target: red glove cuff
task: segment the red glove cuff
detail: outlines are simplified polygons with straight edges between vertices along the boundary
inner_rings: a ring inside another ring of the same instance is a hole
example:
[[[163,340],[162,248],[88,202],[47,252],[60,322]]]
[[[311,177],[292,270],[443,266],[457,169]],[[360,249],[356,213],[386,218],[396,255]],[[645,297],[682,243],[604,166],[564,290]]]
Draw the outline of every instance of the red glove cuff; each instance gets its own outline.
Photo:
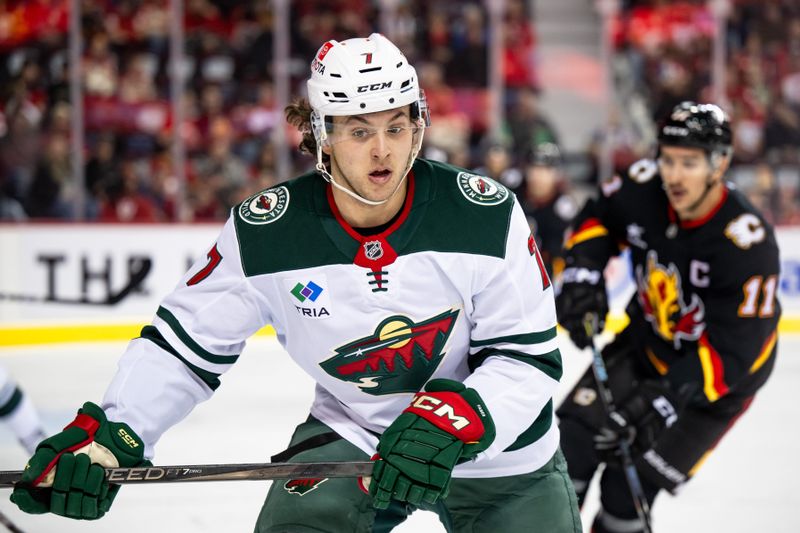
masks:
[[[73,421],[64,428],[64,431],[72,427],[77,427],[85,431],[87,434],[86,438],[58,452],[43,470],[41,474],[32,482],[34,486],[39,484],[56,465],[60,458],[65,453],[70,453],[83,447],[93,441],[96,433],[101,423],[89,415],[79,413]]]
[[[454,436],[467,444],[478,442],[484,434],[485,429],[480,416],[469,403],[460,394],[453,392],[419,392],[414,397],[410,406],[403,411],[410,412],[426,420],[438,428]]]
[[[87,414],[79,413],[71,423],[64,428],[65,430],[71,427],[77,427],[86,431],[90,440],[94,439],[95,434],[100,425],[99,421]]]

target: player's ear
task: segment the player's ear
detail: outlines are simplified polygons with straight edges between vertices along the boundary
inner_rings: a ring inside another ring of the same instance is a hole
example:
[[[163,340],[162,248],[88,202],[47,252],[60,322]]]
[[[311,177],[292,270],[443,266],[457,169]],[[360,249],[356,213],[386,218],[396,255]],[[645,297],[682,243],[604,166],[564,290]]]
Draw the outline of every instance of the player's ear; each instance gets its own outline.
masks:
[[[711,162],[713,170],[713,179],[721,179],[725,173],[728,169],[732,158],[730,154],[714,153],[716,154],[712,154]]]

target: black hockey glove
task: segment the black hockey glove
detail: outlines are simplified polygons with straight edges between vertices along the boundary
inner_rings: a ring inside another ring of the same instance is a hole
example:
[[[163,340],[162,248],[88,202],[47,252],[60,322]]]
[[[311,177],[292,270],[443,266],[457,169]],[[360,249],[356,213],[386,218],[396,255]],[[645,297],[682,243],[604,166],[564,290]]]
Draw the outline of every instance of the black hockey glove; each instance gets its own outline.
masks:
[[[587,332],[584,324],[587,313],[595,313],[598,319],[597,328],[598,333],[603,330],[606,316],[608,312],[608,301],[602,269],[596,269],[579,266],[570,266],[563,271],[561,291],[556,298],[556,306],[558,323],[569,332],[571,340],[578,348],[583,349],[591,345],[592,340]]]
[[[624,440],[633,448],[634,454],[643,452],[651,447],[665,428],[669,428],[677,421],[680,407],[675,394],[669,387],[667,383],[662,381],[646,380],[632,393],[618,410],[609,414],[605,425],[594,438],[595,447],[600,457],[607,461],[615,461],[618,455],[620,441]]]

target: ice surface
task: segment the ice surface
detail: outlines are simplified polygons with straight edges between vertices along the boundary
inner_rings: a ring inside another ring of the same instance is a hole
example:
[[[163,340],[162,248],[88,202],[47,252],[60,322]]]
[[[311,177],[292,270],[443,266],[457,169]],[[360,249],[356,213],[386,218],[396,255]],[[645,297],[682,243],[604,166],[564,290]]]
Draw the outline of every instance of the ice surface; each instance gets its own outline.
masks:
[[[800,336],[785,336],[780,340],[779,357],[772,379],[694,479],[678,497],[660,496],[653,513],[655,532],[797,533],[800,529],[800,493],[795,482],[800,471],[800,403],[795,395],[800,378]],[[307,416],[314,384],[291,362],[273,338],[252,340],[235,367],[223,377],[223,384],[211,401],[199,406],[189,417],[165,435],[157,447],[156,464],[262,462],[285,447],[295,426]],[[123,487],[110,513],[98,522],[74,521],[51,516],[32,516],[21,513],[7,500],[9,490],[0,488],[0,510],[26,532],[49,533],[138,531],[210,533],[251,531],[269,485],[265,482],[244,481]],[[30,348],[0,349],[0,361],[26,390],[40,410],[48,430],[55,433],[73,418],[76,410],[85,400],[99,401],[116,368],[116,362],[125,345],[118,343],[88,343]],[[8,428],[0,425],[0,470],[19,470],[27,458]],[[565,338],[561,346],[566,371],[560,393],[564,395],[588,363],[588,355],[576,351]],[[419,511],[394,531],[401,533],[430,533],[444,531],[434,514]],[[583,512],[586,523],[598,508],[594,490]]]

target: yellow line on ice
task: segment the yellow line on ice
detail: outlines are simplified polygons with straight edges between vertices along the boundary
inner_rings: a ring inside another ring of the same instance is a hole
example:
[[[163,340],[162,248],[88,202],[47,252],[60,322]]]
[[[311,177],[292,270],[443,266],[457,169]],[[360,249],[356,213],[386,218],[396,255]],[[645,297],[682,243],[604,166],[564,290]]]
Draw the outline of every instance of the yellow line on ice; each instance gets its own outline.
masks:
[[[125,341],[138,337],[144,324],[123,323],[125,324],[92,324],[70,325],[42,325],[18,327],[7,327],[0,325],[0,348],[6,347],[70,343]],[[274,336],[275,332],[272,326],[266,326],[257,332],[256,336]]]

